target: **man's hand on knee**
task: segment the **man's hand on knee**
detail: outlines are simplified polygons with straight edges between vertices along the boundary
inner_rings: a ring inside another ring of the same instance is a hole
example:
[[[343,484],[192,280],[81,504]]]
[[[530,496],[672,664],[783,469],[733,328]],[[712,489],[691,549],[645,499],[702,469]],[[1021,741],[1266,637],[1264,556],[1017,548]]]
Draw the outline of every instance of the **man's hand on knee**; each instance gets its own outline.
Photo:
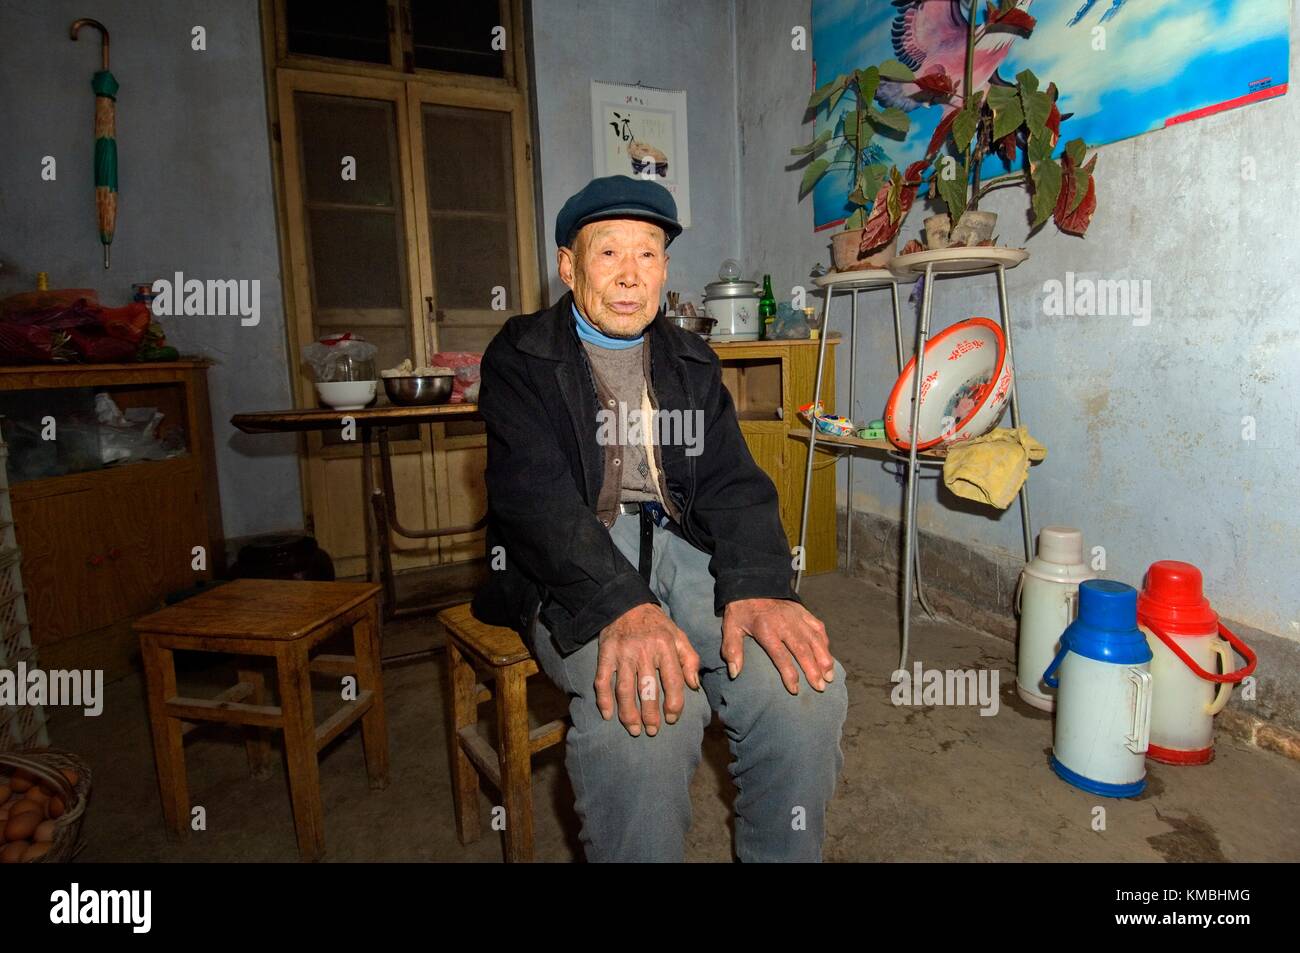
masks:
[[[824,624],[799,603],[791,600],[757,598],[733,601],[724,608],[722,655],[732,679],[739,677],[744,657],[743,637],[748,634],[764,649],[779,672],[782,682],[791,694],[797,694],[799,685],[797,662],[810,685],[820,692],[834,679],[834,659],[829,650],[829,641]]]
[[[630,609],[603,629],[600,635],[595,685],[598,709],[606,720],[611,719],[616,701],[620,720],[632,736],[639,736],[644,725],[647,735],[654,736],[660,728],[659,698],[662,693],[664,718],[670,725],[677,721],[685,705],[684,684],[699,690],[699,658],[684,632],[670,621],[659,606],[647,603]]]

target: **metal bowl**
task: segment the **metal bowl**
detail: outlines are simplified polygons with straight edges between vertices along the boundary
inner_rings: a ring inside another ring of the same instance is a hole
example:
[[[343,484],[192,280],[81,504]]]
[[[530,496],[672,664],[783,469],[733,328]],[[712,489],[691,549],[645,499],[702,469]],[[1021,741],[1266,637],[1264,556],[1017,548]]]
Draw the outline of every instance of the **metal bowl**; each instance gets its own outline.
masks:
[[[430,376],[383,377],[385,391],[392,404],[407,406],[428,405],[446,403],[450,399],[453,389],[454,374]]]
[[[716,319],[704,316],[674,315],[668,315],[668,319],[674,324],[684,330],[698,334],[706,340],[717,322]]]

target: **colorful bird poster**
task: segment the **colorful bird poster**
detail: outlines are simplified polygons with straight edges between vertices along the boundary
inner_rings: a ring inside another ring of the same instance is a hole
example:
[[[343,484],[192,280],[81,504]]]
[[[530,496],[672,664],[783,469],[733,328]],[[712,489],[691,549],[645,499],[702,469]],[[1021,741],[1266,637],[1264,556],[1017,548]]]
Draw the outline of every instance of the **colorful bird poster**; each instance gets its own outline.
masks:
[[[1053,81],[1061,91],[1061,144],[1078,137],[1095,147],[1286,93],[1289,56],[1289,0],[1021,0],[1020,6],[1038,22],[1028,39],[1009,32],[988,33],[975,50],[973,86],[1012,83],[1020,70],[1031,69],[1044,85]],[[896,58],[921,77],[940,68],[960,82],[964,71],[969,0],[813,0],[813,48],[817,86],[850,72]],[[901,140],[874,138],[865,161],[897,164],[901,169],[922,157],[944,110],[918,99],[916,84],[883,83],[876,100],[909,112],[910,132]],[[815,228],[829,228],[842,224],[853,165],[851,155],[841,168],[834,165],[813,190]],[[816,119],[816,134],[834,130],[850,107],[847,96],[832,111],[822,106]],[[986,179],[1007,171],[995,155],[981,169]],[[984,17],[982,0],[976,16]]]

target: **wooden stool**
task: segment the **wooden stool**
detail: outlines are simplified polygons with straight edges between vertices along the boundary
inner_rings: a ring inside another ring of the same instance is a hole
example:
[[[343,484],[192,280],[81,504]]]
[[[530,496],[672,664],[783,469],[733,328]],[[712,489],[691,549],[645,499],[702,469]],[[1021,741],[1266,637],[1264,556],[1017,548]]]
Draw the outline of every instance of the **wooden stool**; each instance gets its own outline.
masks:
[[[319,786],[318,752],[359,718],[362,724],[363,745],[371,789],[383,789],[388,782],[388,753],[380,667],[378,585],[370,583],[324,582],[242,579],[218,587],[138,620],[133,627],[139,633],[148,686],[148,702],[163,809],[168,830],[183,839],[189,834],[190,808],[182,737],[203,721],[239,724],[252,728],[246,748],[253,777],[268,777],[270,744],[264,729],[282,729],[299,852],[303,860],[316,860],[324,850],[323,817]],[[274,658],[281,706],[268,705],[264,675],[250,666],[239,670],[240,683],[210,699],[177,696],[174,651],[192,650]],[[355,696],[318,726],[314,722],[310,673],[356,677]],[[310,651],[325,638],[348,626],[352,628],[354,655],[321,655],[309,660]]]
[[[520,636],[512,629],[482,624],[472,616],[468,602],[439,612],[437,618],[448,629],[449,741],[454,803],[458,836],[463,845],[477,839],[480,833],[478,799],[480,774],[500,791],[505,807],[505,861],[531,861],[533,857],[533,829],[531,756],[563,741],[567,730],[566,721],[556,720],[530,731],[528,723],[526,679],[539,670]],[[484,669],[485,680],[495,680],[498,748],[494,748],[477,730],[479,703],[492,699],[491,691],[476,679],[476,665]]]

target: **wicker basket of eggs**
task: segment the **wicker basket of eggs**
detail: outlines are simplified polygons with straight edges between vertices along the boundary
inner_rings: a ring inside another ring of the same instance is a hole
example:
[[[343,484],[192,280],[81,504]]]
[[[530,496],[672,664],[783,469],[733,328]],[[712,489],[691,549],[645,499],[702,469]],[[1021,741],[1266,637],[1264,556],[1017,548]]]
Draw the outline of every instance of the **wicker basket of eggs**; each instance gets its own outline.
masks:
[[[81,848],[80,831],[91,783],[91,772],[83,761],[71,753],[55,749],[44,748],[0,753],[0,864],[32,862],[39,863],[69,862]]]

